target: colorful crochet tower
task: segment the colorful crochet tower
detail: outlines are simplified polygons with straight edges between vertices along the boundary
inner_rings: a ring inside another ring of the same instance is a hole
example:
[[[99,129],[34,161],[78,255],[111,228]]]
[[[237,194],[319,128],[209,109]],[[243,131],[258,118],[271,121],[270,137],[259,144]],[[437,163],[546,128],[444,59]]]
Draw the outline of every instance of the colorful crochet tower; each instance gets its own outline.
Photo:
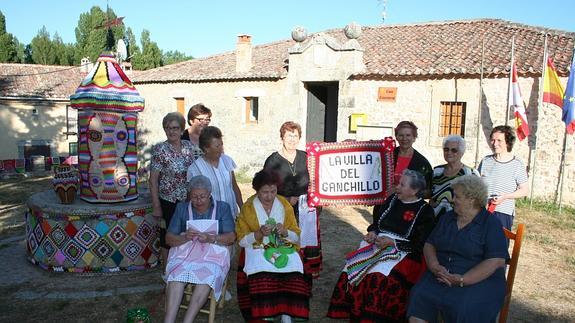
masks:
[[[94,67],[81,83],[74,95],[70,96],[71,106],[78,110],[78,123],[79,133],[78,144],[80,183],[80,198],[88,202],[97,203],[109,203],[129,201],[138,198],[137,185],[137,114],[144,109],[144,100],[111,54],[101,54]]]

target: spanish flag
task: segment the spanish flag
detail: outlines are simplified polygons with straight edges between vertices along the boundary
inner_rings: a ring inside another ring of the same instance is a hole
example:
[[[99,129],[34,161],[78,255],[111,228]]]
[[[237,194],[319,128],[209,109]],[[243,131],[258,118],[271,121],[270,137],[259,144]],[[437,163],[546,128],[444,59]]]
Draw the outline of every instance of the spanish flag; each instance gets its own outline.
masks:
[[[543,91],[543,102],[550,103],[562,108],[563,104],[564,90],[561,84],[555,67],[553,63],[552,58],[549,57],[547,60],[546,71],[545,71]]]

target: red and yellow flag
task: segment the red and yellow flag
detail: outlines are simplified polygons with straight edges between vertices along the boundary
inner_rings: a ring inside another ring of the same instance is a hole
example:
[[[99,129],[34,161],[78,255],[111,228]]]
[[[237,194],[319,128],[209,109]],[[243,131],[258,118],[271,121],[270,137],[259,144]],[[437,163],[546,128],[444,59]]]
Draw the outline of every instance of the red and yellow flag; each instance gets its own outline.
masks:
[[[547,60],[546,71],[545,71],[543,91],[543,102],[550,103],[562,108],[563,104],[564,90],[561,84],[555,67],[553,63],[552,58],[549,57]]]
[[[515,118],[516,126],[516,130],[517,136],[521,142],[523,140],[530,134],[527,118],[526,112],[525,105],[521,96],[521,92],[519,88],[518,81],[516,64],[512,63],[511,71],[510,75],[511,81],[511,85],[509,89],[509,106],[513,109]]]

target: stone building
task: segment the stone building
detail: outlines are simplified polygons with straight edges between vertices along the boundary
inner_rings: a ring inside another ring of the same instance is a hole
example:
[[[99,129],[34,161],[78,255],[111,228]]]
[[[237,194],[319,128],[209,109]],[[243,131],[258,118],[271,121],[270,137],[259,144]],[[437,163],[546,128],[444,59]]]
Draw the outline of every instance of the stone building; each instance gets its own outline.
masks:
[[[293,120],[303,125],[303,141],[333,141],[380,138],[390,132],[390,128],[402,120],[413,120],[419,127],[419,137],[414,146],[435,165],[443,163],[441,144],[445,134],[456,133],[464,136],[468,147],[463,159],[466,164],[476,166],[483,156],[490,153],[487,139],[492,126],[505,124],[512,38],[515,37],[515,59],[518,67],[519,83],[527,108],[531,134],[527,140],[515,144],[514,153],[525,162],[535,180],[534,197],[554,199],[558,186],[560,161],[564,129],[559,108],[546,104],[538,108],[538,97],[546,34],[549,54],[553,59],[564,85],[568,76],[575,34],[500,20],[482,19],[418,24],[363,27],[353,24],[346,27],[308,35],[303,28],[295,28],[290,39],[257,46],[251,46],[251,35],[240,35],[235,51],[166,66],[143,72],[134,77],[134,83],[148,104],[141,118],[141,127],[145,128],[144,140],[148,146],[164,139],[160,121],[167,112],[179,111],[185,114],[191,105],[201,102],[213,110],[212,124],[223,129],[226,153],[233,157],[242,170],[251,174],[261,167],[266,157],[280,146],[278,127],[286,120]],[[563,200],[575,205],[575,186],[567,184],[575,180],[573,136],[568,137]]]
[[[435,165],[442,163],[441,143],[446,133],[460,133],[466,138],[467,150],[462,161],[474,167],[483,156],[490,153],[487,138],[492,126],[505,124],[512,38],[515,37],[515,59],[518,68],[519,84],[526,105],[531,134],[527,140],[515,144],[514,153],[526,163],[534,180],[534,197],[552,200],[556,198],[564,130],[560,109],[548,104],[538,107],[545,37],[547,33],[548,52],[553,59],[562,83],[566,83],[574,45],[575,33],[491,19],[482,19],[401,25],[387,25],[360,27],[352,23],[344,29],[335,29],[308,35],[302,27],[294,29],[291,39],[253,46],[249,35],[240,35],[234,51],[136,73],[130,78],[146,101],[146,110],[139,116],[138,133],[146,152],[155,143],[166,139],[160,122],[165,114],[172,111],[186,112],[194,103],[202,102],[213,110],[212,124],[223,129],[226,153],[232,156],[242,171],[250,175],[261,167],[266,157],[280,147],[279,126],[288,119],[302,124],[304,141],[341,141],[347,139],[374,139],[387,135],[395,124],[405,119],[414,121],[420,128],[415,147]],[[49,144],[52,155],[67,154],[76,136],[66,137],[70,118],[65,118],[68,98],[84,75],[75,68],[18,64],[0,64],[0,126],[6,135],[0,143],[0,159],[24,157],[26,144]],[[563,195],[563,201],[575,206],[575,161],[574,136],[568,136]],[[144,153],[139,160],[150,158]]]
[[[69,104],[69,96],[74,93],[76,87],[86,73],[80,69],[68,66],[52,66],[29,64],[15,64],[1,63],[0,68],[0,131],[2,135],[0,142],[0,160],[28,159],[32,156],[54,157],[75,152],[76,142],[76,112],[67,108]]]

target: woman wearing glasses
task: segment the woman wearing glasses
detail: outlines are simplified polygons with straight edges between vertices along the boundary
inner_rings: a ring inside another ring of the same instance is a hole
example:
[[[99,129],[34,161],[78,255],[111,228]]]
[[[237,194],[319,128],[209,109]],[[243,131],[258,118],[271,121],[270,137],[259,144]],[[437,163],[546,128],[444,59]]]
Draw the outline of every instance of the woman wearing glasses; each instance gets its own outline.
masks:
[[[212,113],[210,109],[205,106],[201,103],[198,103],[191,107],[188,112],[188,124],[191,126],[185,130],[182,134],[181,139],[190,141],[194,147],[194,155],[195,159],[199,158],[203,153],[199,146],[199,137],[202,129],[210,125]]]
[[[433,169],[432,190],[432,197],[429,204],[434,208],[435,214],[437,218],[453,209],[453,191],[451,187],[452,182],[458,177],[465,175],[471,174],[479,176],[478,171],[470,167],[463,164],[461,160],[466,148],[465,140],[460,135],[448,135],[443,141],[443,155],[447,164],[437,166]]]
[[[165,322],[175,322],[185,285],[191,283],[195,284],[194,290],[183,322],[193,322],[200,309],[206,301],[212,288],[217,299],[221,296],[224,283],[230,267],[230,251],[228,247],[235,242],[235,224],[228,204],[211,198],[211,184],[208,178],[204,176],[196,176],[191,178],[187,186],[189,201],[178,203],[173,217],[169,225],[166,237],[168,243],[171,247],[167,270],[166,311]]]
[[[162,123],[167,139],[166,141],[157,144],[153,146],[152,151],[150,170],[149,186],[152,199],[153,211],[153,215],[158,219],[163,219],[163,224],[160,220],[160,235],[161,257],[162,264],[165,269],[169,247],[166,243],[165,237],[166,233],[166,227],[170,222],[176,207],[177,202],[186,200],[186,172],[188,168],[194,161],[193,146],[188,140],[181,140],[181,134],[185,125],[185,119],[179,112],[173,112],[167,114],[163,119]]]

